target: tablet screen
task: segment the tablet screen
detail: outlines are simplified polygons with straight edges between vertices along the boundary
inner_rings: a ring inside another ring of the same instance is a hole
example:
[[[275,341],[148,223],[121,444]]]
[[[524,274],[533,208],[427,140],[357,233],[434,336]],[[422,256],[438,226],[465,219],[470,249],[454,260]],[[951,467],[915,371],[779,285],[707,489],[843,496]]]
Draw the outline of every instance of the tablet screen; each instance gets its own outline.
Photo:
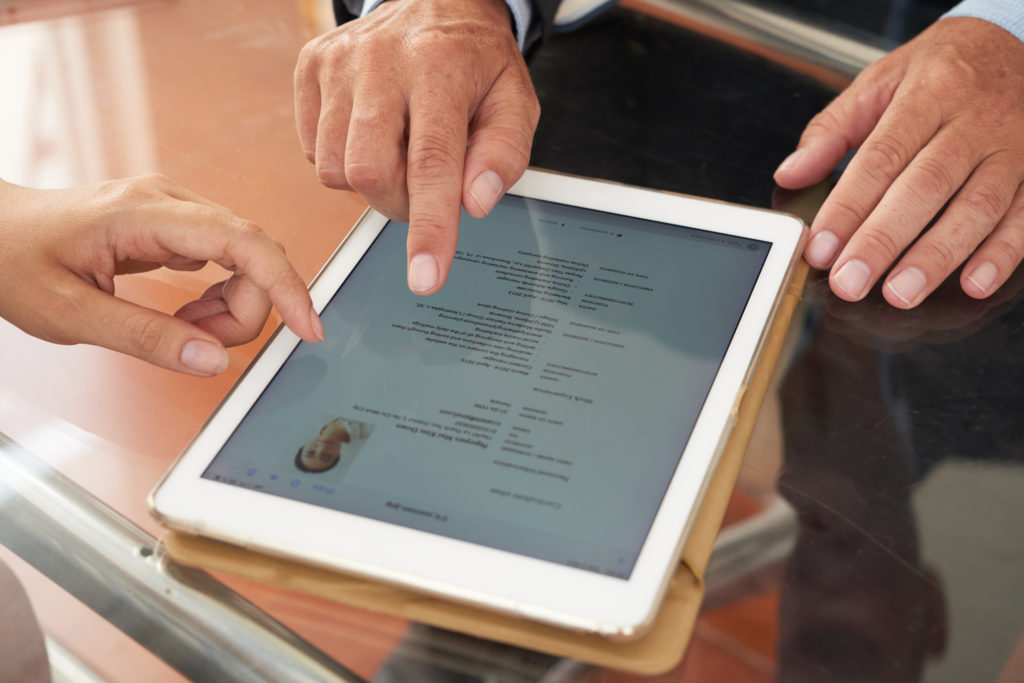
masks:
[[[389,222],[322,313],[326,342],[299,344],[203,474],[203,478],[616,577],[628,578],[769,250],[770,243],[508,195],[485,220],[463,217],[454,267],[443,291],[428,297],[414,296],[405,285],[407,225]]]

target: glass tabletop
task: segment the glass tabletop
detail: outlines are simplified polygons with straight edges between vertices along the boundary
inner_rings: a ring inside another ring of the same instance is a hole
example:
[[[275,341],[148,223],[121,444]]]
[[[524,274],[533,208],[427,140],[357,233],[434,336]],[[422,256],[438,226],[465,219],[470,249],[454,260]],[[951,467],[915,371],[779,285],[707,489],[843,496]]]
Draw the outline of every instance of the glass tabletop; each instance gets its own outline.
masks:
[[[909,681],[1020,680],[1024,673],[1024,598],[1017,586],[1024,573],[1024,356],[1024,274],[1019,271],[995,297],[979,302],[961,294],[954,277],[919,309],[898,312],[876,293],[853,305],[832,296],[822,275],[812,273],[766,399],[708,571],[705,605],[684,658],[662,681]],[[212,380],[181,376],[99,348],[48,345],[0,323],[0,562],[14,570],[41,628],[52,671],[75,680],[633,681],[646,679],[424,626],[220,573],[189,571],[164,556],[159,540],[165,531],[146,512],[146,495],[266,341],[275,320],[256,341],[231,350],[229,370]],[[299,147],[292,116],[292,72],[300,46],[332,24],[329,7],[320,2],[39,2],[0,3],[0,178],[32,187],[60,187],[157,171],[255,221],[286,246],[301,275],[309,281],[365,207],[358,196],[321,187]],[[811,220],[830,183],[797,194],[778,190],[770,174],[793,148],[804,125],[862,66],[937,17],[950,3],[876,0],[842,7],[820,1],[628,0],[576,31],[556,36],[529,64],[543,111],[531,163],[538,167],[789,211]],[[198,271],[137,275],[118,280],[118,295],[172,310],[220,277],[215,266]]]

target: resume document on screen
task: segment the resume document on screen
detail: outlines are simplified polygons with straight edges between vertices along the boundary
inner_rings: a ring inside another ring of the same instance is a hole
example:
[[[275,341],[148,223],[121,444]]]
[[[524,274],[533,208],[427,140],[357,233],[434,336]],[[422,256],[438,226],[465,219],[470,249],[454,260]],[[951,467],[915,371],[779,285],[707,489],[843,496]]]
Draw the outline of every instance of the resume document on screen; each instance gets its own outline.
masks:
[[[426,298],[410,294],[404,282],[406,225],[390,223],[323,312],[326,342],[299,345],[203,476],[219,481],[612,576],[627,578],[769,250],[767,243],[509,196],[486,220],[463,219],[452,273],[442,292]]]

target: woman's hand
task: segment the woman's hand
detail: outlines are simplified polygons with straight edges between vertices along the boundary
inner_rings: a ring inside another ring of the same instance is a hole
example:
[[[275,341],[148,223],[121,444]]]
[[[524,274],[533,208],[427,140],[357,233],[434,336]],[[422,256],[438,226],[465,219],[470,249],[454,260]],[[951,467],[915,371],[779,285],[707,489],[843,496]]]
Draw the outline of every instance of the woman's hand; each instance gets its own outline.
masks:
[[[0,315],[31,335],[59,344],[87,343],[110,348],[173,370],[202,376],[218,374],[228,366],[225,346],[238,345],[258,336],[274,303],[288,327],[307,341],[321,341],[324,333],[303,282],[285,256],[282,247],[254,224],[156,174],[90,186],[56,190],[35,190],[0,182]],[[197,270],[211,260],[233,273],[170,316],[114,297],[114,276],[165,267],[177,270]]]

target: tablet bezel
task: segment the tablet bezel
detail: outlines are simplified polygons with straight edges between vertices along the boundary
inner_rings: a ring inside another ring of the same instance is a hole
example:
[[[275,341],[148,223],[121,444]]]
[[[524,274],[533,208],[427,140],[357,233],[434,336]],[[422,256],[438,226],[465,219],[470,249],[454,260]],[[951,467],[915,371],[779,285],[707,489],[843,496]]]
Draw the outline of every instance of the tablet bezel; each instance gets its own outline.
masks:
[[[530,169],[508,194],[770,242],[771,247],[717,374],[628,579],[620,579],[201,478],[204,471],[300,340],[282,325],[151,494],[148,501],[152,514],[167,526],[269,553],[298,559],[517,614],[564,627],[619,637],[638,636],[649,624],[664,593],[736,415],[736,409],[807,234],[802,220],[788,214]],[[315,308],[321,312],[389,220],[368,209],[309,287]],[[282,519],[301,520],[301,524],[281,524]]]

